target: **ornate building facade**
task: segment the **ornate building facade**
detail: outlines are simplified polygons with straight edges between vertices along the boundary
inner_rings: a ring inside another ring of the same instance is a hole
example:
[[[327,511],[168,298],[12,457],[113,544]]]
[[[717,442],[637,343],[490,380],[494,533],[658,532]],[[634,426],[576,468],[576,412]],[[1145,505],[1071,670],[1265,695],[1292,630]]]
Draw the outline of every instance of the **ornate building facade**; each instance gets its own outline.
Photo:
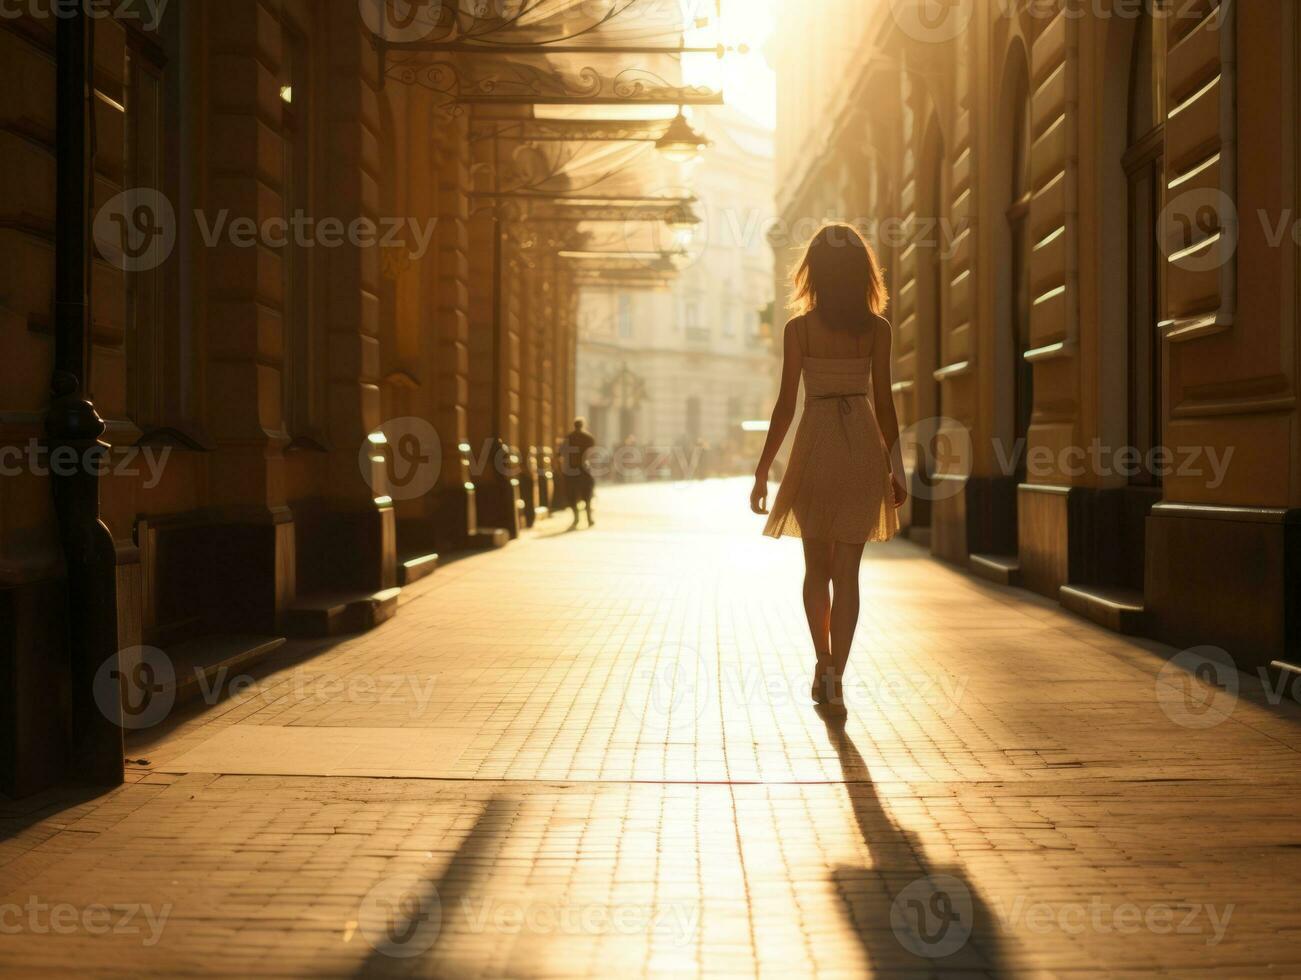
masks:
[[[0,23],[6,82],[1,100],[0,273],[0,659],[6,681],[0,703],[0,791],[23,793],[69,774],[109,782],[122,777],[122,718],[116,714],[117,677],[164,670],[156,689],[176,697],[215,669],[268,653],[292,633],[329,634],[367,628],[393,615],[400,587],[434,569],[439,551],[500,546],[549,509],[553,490],[550,446],[573,418],[577,265],[563,256],[581,247],[591,204],[567,198],[575,145],[655,140],[665,128],[539,121],[538,106],[718,101],[644,71],[633,88],[616,88],[607,57],[590,78],[540,47],[559,19],[576,31],[591,14],[581,2],[547,4],[533,20],[480,11],[473,3],[396,4],[383,0],[193,0],[119,5],[110,17],[47,6]],[[510,57],[487,43],[508,38]],[[588,25],[589,43],[608,43]]]
[[[1297,619],[1301,437],[1297,407],[1298,111],[1301,5],[1295,2],[1015,0],[1005,3],[827,0],[823,17],[804,18],[799,3],[787,3],[778,58],[780,225],[772,237],[784,269],[814,223],[827,217],[859,222],[884,257],[893,287],[894,377],[914,495],[906,516],[910,534],[939,556],[997,581],[1023,585],[1114,628],[1179,644],[1219,646],[1246,670],[1301,664]]]

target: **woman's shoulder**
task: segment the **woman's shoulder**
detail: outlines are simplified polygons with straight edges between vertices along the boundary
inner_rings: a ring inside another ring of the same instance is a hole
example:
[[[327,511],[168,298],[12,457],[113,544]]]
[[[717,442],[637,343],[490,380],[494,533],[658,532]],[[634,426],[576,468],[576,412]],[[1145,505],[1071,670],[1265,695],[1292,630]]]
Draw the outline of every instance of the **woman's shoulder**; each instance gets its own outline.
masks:
[[[808,314],[800,314],[790,318],[784,327],[783,336],[784,340],[798,340],[802,336],[802,332],[806,329],[805,325],[808,321]]]
[[[869,321],[874,335],[888,339],[892,336],[892,326],[891,322],[885,315],[877,313],[871,313]]]

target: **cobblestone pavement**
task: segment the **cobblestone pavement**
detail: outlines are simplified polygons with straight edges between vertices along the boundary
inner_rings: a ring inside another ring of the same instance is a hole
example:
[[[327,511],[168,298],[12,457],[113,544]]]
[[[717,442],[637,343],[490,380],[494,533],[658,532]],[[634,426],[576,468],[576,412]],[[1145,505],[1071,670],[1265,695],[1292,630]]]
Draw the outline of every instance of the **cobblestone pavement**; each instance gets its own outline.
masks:
[[[130,783],[104,796],[65,791],[0,808],[0,971],[4,974],[517,976],[983,974],[1301,975],[1301,828],[1297,820],[1301,712],[1258,678],[1218,671],[1200,656],[1116,637],[1026,593],[980,584],[903,542],[868,549],[863,617],[843,717],[817,714],[806,698],[811,661],[799,599],[800,545],[762,539],[739,482],[603,490],[597,530],[566,534],[560,518],[505,551],[457,561],[404,593],[398,618],[369,634],[330,644],[293,644],[271,661],[132,736]]]

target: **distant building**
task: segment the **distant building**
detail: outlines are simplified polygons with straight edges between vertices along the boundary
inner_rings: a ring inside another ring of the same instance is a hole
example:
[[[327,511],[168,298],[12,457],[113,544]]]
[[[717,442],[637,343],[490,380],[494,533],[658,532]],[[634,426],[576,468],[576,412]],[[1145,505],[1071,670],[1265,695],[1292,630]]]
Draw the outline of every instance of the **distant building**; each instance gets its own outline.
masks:
[[[609,276],[580,290],[576,405],[589,416],[592,431],[602,445],[617,446],[632,438],[645,447],[695,446],[701,440],[710,448],[710,472],[735,471],[743,462],[741,422],[767,416],[776,393],[779,365],[772,342],[773,258],[765,236],[771,225],[774,199],[772,133],[731,108],[698,111],[692,121],[714,143],[687,181],[703,221],[679,258],[680,274],[659,290]]]

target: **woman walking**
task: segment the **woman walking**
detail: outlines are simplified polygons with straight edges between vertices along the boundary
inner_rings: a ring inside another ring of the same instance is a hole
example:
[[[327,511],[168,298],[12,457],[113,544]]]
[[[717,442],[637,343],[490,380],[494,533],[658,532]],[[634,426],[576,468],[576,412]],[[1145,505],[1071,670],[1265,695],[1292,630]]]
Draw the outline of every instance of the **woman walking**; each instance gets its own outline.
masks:
[[[897,512],[907,498],[891,379],[891,326],[883,316],[888,297],[880,265],[871,248],[853,227],[834,223],[817,232],[795,274],[794,318],[786,325],[781,389],[750,497],[753,512],[770,516],[764,533],[777,539],[785,535],[802,538],[806,569],[803,599],[817,659],[811,695],[817,704],[842,704],[841,686],[859,616],[859,573],[865,544],[890,540],[898,531]],[[769,472],[793,420],[801,377],[805,388],[805,405],[787,469],[769,514]]]

